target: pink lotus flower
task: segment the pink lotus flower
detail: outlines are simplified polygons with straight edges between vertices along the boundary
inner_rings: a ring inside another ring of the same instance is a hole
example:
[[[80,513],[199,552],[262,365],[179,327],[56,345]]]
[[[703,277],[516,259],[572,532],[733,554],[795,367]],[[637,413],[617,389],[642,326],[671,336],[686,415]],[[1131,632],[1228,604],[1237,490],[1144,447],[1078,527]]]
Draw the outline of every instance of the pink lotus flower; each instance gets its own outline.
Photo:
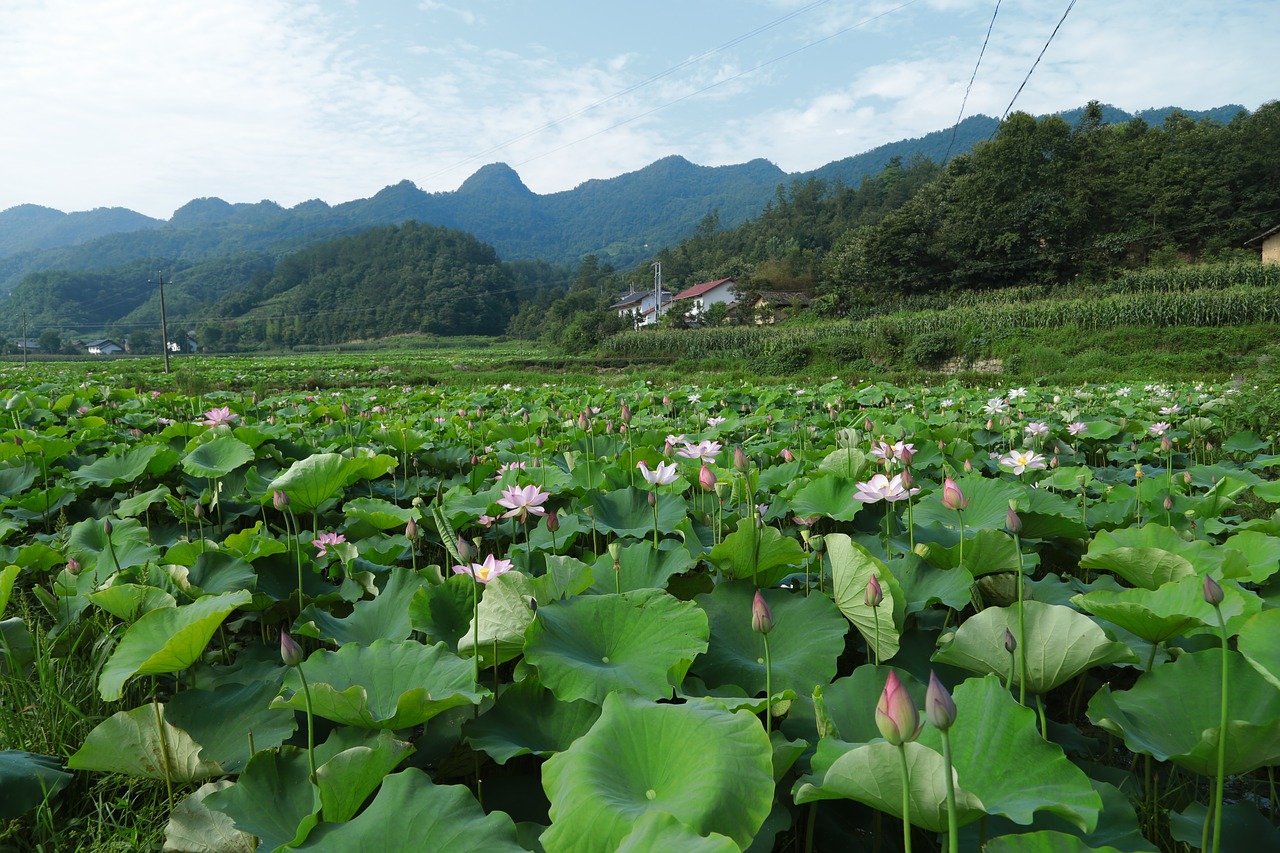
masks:
[[[1167,422],[1160,421],[1155,423],[1150,426],[1149,431],[1152,436],[1161,437],[1170,429],[1171,425]]]
[[[875,723],[886,741],[896,746],[915,740],[924,726],[914,702],[901,683],[895,671],[891,670],[875,710]]]
[[[1047,468],[1047,462],[1044,456],[1033,451],[1012,451],[999,459],[999,465],[1010,470],[1014,475],[1019,475],[1028,470],[1038,470]]]
[[[686,440],[684,447],[676,452],[678,456],[707,463],[715,461],[715,457],[721,452],[722,446],[718,441],[703,440],[694,445]]]
[[[674,463],[659,463],[656,470],[650,471],[647,467],[646,462],[642,460],[636,464],[646,481],[652,485],[667,485],[675,482],[679,475],[678,466]]]
[[[906,499],[919,492],[919,488],[908,489],[904,486],[902,475],[896,475],[891,479],[882,474],[876,474],[869,481],[856,483],[858,491],[854,492],[854,498],[865,503],[873,503],[882,500],[894,502]]]
[[[1067,428],[1069,435],[1075,437],[1083,433],[1087,427],[1085,423],[1077,421],[1070,424]]]
[[[1029,437],[1041,437],[1046,436],[1049,432],[1049,427],[1046,423],[1040,422],[1030,422],[1024,429],[1024,434]]]
[[[502,497],[496,502],[509,510],[500,517],[506,518],[518,517],[523,521],[527,519],[529,514],[540,515],[545,515],[547,511],[541,507],[550,496],[536,485],[529,485],[522,488],[514,486],[502,490]]]
[[[209,426],[231,425],[239,416],[232,412],[228,407],[224,406],[212,408],[205,413],[205,419],[202,423]]]
[[[454,574],[464,574],[469,576],[479,583],[486,584],[495,578],[513,569],[512,561],[505,559],[497,559],[491,554],[486,556],[482,563],[471,563],[467,566],[457,565],[452,567]]]
[[[345,543],[345,536],[334,532],[325,532],[317,535],[313,538],[312,543],[317,549],[317,557],[325,557],[328,553],[327,548],[338,544]]]

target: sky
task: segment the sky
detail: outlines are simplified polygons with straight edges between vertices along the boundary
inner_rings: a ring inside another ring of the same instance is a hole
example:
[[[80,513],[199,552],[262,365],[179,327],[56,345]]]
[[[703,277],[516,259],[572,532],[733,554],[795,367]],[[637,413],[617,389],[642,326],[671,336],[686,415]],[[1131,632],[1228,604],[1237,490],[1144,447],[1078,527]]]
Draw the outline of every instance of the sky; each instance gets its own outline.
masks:
[[[537,194],[569,190],[587,180],[614,177],[673,154],[710,167],[766,158],[789,172],[808,170],[892,142],[951,127],[962,113],[1001,116],[1011,107],[1038,115],[1071,109],[1095,99],[1129,111],[1168,105],[1200,110],[1235,103],[1252,110],[1275,98],[1280,4],[1272,0],[902,0],[651,0],[643,3],[571,0],[0,0],[0,210],[29,203],[70,211],[123,206],[163,220],[192,198],[216,196],[232,203],[271,200],[287,207],[315,198],[337,205],[407,179],[426,191],[452,191],[483,164],[505,161]]]

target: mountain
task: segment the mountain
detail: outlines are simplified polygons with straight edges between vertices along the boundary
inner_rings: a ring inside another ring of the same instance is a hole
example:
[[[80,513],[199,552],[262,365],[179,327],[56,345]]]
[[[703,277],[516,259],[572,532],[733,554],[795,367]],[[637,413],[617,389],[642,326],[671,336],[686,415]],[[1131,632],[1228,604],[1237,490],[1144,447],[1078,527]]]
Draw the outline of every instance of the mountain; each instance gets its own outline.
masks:
[[[68,274],[123,270],[131,276],[144,269],[164,269],[185,285],[174,290],[190,308],[207,304],[305,246],[412,220],[467,232],[493,247],[503,260],[538,259],[558,264],[575,264],[588,254],[616,268],[627,268],[694,233],[701,223],[729,229],[761,213],[785,184],[814,179],[855,187],[890,163],[924,156],[937,162],[968,151],[995,133],[997,119],[974,115],[953,128],[885,145],[807,172],[788,174],[764,159],[720,167],[699,166],[679,156],[666,157],[639,170],[608,179],[589,180],[571,190],[543,195],[532,192],[511,167],[497,162],[480,168],[455,191],[427,193],[405,179],[366,198],[335,205],[312,199],[288,209],[266,199],[256,203],[230,203],[218,198],[193,199],[164,222],[116,207],[71,214],[28,204],[0,212],[0,294],[6,295],[31,274],[57,271]],[[78,276],[56,279],[63,294],[92,291],[94,278]],[[1223,121],[1244,108],[1229,106],[1203,112],[1185,111],[1186,116]],[[1110,106],[1102,108],[1106,122],[1127,122],[1136,116]],[[1164,119],[1174,108],[1161,108],[1136,115],[1149,123]],[[57,316],[56,307],[26,289],[26,296]]]

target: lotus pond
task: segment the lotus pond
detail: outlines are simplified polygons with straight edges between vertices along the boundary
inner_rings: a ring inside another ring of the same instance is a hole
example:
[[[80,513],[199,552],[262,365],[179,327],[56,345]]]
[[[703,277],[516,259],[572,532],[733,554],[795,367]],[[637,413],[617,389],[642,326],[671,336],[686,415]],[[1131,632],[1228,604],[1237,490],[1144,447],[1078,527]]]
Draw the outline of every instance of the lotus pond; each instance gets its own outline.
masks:
[[[1280,849],[1274,771],[1280,756],[1280,459],[1258,401],[1275,391],[1175,384],[1125,388],[912,388],[833,381],[802,386],[501,386],[467,390],[403,386],[371,374],[348,390],[186,395],[70,368],[33,376],[8,368],[0,445],[0,826],[13,849],[55,848],[103,780],[129,780],[160,794],[164,850],[591,851],[1101,850]]]

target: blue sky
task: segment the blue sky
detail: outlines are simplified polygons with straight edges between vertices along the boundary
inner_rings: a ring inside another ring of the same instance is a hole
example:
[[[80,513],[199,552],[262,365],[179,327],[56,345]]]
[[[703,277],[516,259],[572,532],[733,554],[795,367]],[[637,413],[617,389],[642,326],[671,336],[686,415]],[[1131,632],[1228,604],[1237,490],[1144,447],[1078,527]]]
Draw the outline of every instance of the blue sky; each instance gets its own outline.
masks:
[[[644,3],[550,0],[0,0],[0,163],[0,209],[31,202],[69,211],[119,205],[164,219],[189,199],[211,195],[238,203],[270,199],[288,207],[314,197],[333,203],[366,197],[405,178],[430,191],[452,190],[486,162],[507,162],[538,194],[567,190],[589,179],[614,177],[674,153],[708,166],[766,158],[788,171],[806,170],[890,142],[948,127],[956,120],[996,6],[996,0],[650,0]],[[1013,107],[1038,114],[1069,109],[1095,99],[1130,111],[1170,105],[1199,109],[1237,102],[1252,110],[1274,98],[1280,3],[1266,0],[1077,0]],[[1003,114],[1071,0],[1003,0],[963,114]]]

